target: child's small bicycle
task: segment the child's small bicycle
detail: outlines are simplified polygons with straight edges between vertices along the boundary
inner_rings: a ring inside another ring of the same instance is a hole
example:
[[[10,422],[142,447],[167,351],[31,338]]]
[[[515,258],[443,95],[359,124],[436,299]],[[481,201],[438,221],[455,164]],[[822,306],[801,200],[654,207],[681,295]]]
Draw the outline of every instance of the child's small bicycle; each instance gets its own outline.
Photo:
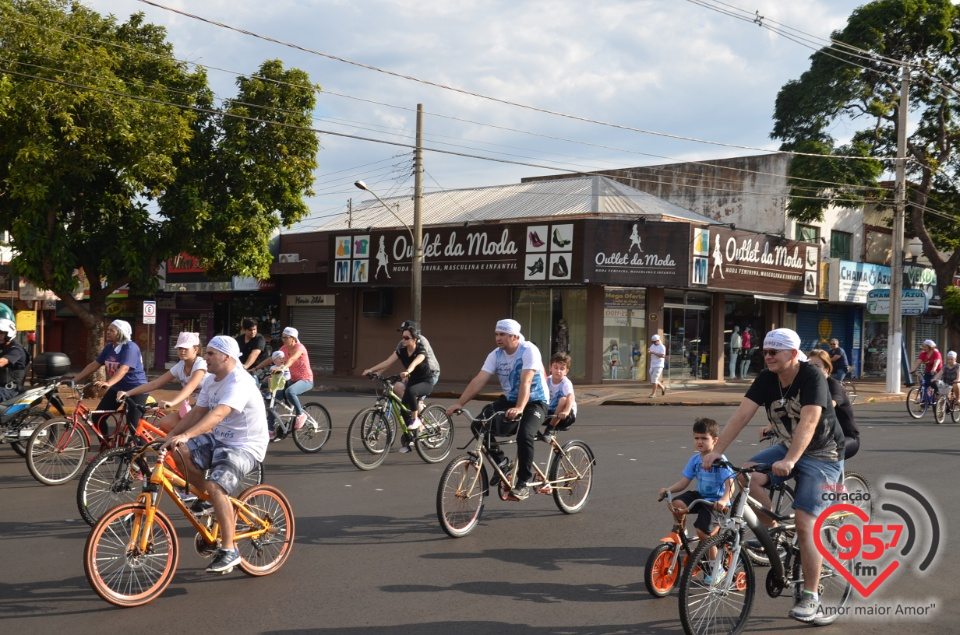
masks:
[[[303,412],[307,415],[304,425],[299,429],[295,429],[296,414],[293,407],[283,398],[277,400],[277,393],[283,390],[286,381],[280,373],[271,373],[265,369],[254,374],[260,385],[268,420],[273,425],[275,436],[272,441],[280,441],[291,435],[294,442],[301,451],[308,453],[315,453],[320,451],[329,439],[332,431],[332,420],[330,414],[322,404],[315,402],[306,403],[302,405]],[[268,379],[264,379],[266,375],[270,375]]]
[[[668,535],[661,539],[661,544],[651,551],[644,570],[644,582],[649,593],[658,598],[666,597],[674,587],[679,579],[682,570],[687,564],[699,541],[697,534],[687,535],[685,524],[686,516],[695,510],[698,505],[711,503],[703,499],[695,499],[686,510],[672,506],[673,496],[672,492],[667,492],[666,496],[658,498],[658,502],[666,498],[674,520],[673,527]]]

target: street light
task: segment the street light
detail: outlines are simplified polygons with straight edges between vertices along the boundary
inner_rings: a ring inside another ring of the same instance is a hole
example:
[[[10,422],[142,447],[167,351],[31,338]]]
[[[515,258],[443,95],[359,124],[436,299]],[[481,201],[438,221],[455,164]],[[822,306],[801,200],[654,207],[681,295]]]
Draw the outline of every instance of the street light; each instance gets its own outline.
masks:
[[[419,327],[421,320],[422,252],[422,246],[421,225],[418,218],[414,218],[416,233],[396,214],[392,208],[388,205],[360,179],[353,184],[358,188],[372,194],[380,204],[384,206],[406,229],[410,235],[414,250],[411,266],[411,295],[412,317]]]

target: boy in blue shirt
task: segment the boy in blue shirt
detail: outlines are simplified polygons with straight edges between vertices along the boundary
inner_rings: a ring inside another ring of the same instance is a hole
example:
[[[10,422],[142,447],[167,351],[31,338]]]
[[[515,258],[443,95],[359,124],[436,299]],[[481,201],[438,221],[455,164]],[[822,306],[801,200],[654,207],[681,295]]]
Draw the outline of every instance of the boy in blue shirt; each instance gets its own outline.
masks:
[[[660,489],[659,494],[661,500],[669,492],[674,494],[684,491],[695,478],[697,482],[697,490],[690,490],[673,498],[672,503],[676,509],[686,509],[694,500],[702,499],[712,502],[710,506],[700,504],[696,505],[697,518],[694,524],[700,541],[718,532],[724,511],[729,505],[732,494],[734,473],[730,468],[714,466],[709,471],[703,468],[702,457],[712,452],[719,436],[719,424],[714,420],[707,418],[697,418],[693,426],[693,437],[697,453],[693,455],[683,470],[681,479],[669,487]]]

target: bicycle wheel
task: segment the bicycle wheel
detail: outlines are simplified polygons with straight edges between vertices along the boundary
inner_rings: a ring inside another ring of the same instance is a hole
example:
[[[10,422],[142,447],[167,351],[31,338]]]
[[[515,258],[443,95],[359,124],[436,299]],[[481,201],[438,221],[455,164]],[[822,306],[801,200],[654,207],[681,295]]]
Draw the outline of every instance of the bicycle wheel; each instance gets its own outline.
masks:
[[[19,419],[10,425],[10,432],[16,435],[16,438],[23,439],[25,434],[32,434],[36,427],[44,422],[53,418],[53,415],[42,407],[36,407],[29,410]],[[29,436],[26,441],[14,440],[10,442],[11,447],[20,457],[26,457],[26,447]]]
[[[161,510],[157,509],[149,533],[146,552],[135,547],[138,537],[133,535],[134,531],[144,531],[145,507],[131,502],[111,509],[97,522],[87,539],[84,551],[84,570],[88,581],[95,592],[104,600],[117,606],[130,607],[143,605],[160,596],[171,582],[177,567],[179,552],[178,540],[171,521]]]
[[[251,488],[242,493],[237,500],[257,515],[260,520],[267,520],[269,525],[266,532],[256,537],[238,540],[237,545],[240,556],[240,568],[247,574],[253,576],[265,576],[277,571],[284,563],[291,553],[295,536],[295,520],[292,508],[288,500],[280,490],[270,485],[260,485]],[[250,518],[244,510],[237,508],[237,534],[260,529],[260,524],[254,519]]]
[[[909,390],[906,399],[906,404],[907,410],[911,417],[918,419],[922,418],[926,411],[927,407],[927,402],[924,397],[923,391],[918,387],[914,387]]]
[[[858,472],[850,471],[845,471],[843,484],[845,497],[843,502],[851,504],[861,509],[866,513],[868,517],[872,518],[874,509],[874,504],[871,486],[867,478]]]
[[[236,490],[238,492],[243,492],[247,489],[260,484],[264,482],[265,478],[265,470],[263,462],[257,462],[256,466],[242,478]]]
[[[478,464],[477,460],[468,454],[457,456],[445,469],[439,483],[436,502],[438,518],[441,526],[448,535],[455,538],[465,536],[475,528],[479,521],[483,510],[485,497],[489,492],[489,485],[486,469]]]
[[[937,400],[934,409],[934,416],[936,424],[942,424],[946,418],[947,404],[947,396],[940,396]]]
[[[389,423],[383,413],[374,406],[362,411],[355,416],[348,429],[347,442],[348,455],[351,461],[359,470],[372,470],[379,466],[385,459],[388,453],[392,440]]]
[[[67,482],[76,476],[83,468],[84,460],[88,447],[87,438],[72,421],[64,419],[54,419],[39,425],[29,439],[26,449],[27,454],[26,458],[28,469],[35,479],[46,485],[59,485]]]
[[[591,450],[584,442],[575,440],[569,442],[563,446],[563,452],[554,456],[554,460],[550,467],[548,478],[551,484],[554,501],[559,509],[566,514],[575,514],[582,510],[592,489],[594,458]]]
[[[844,379],[841,385],[842,385],[845,391],[850,399],[851,403],[855,402],[857,397],[857,393],[855,384],[849,379]]]
[[[307,420],[301,429],[292,431],[294,442],[301,451],[308,453],[319,452],[330,438],[332,427],[332,420],[329,413],[325,407],[318,403],[312,402],[304,405],[303,410],[308,415]]]
[[[770,494],[772,509],[777,515],[782,516],[793,514],[794,492],[790,486],[784,483],[773,489]],[[762,547],[752,547],[749,540],[744,540],[742,547],[753,564],[760,566],[769,566],[770,562],[767,553]]]
[[[841,573],[835,569],[828,559],[824,558],[822,562],[821,573],[818,588],[820,610],[812,623],[818,626],[830,625],[840,617],[840,612],[849,600],[852,590],[852,586]],[[837,538],[839,527],[831,523],[824,523],[821,529],[821,540],[824,547],[838,560],[840,547]],[[798,602],[804,586],[799,584],[794,587],[794,600]]]
[[[666,597],[677,583],[685,558],[681,555],[674,564],[675,551],[681,548],[677,543],[660,543],[650,554],[647,560],[644,572],[644,580],[646,588],[651,595],[658,598]]]
[[[960,402],[955,402],[950,409],[950,413],[952,422],[956,423],[960,422]]]
[[[680,580],[680,597],[679,601],[681,622],[686,634],[691,635],[728,633],[732,635],[741,632],[747,621],[751,609],[755,591],[755,581],[751,563],[742,550],[734,562],[732,556],[736,532],[728,531],[701,542],[692,554],[690,564],[684,568]],[[708,558],[708,550],[712,547],[718,547],[717,558]]]
[[[415,448],[421,459],[428,463],[437,463],[445,459],[449,454],[453,446],[454,438],[454,429],[453,422],[446,416],[445,409],[438,405],[430,405],[424,409],[420,416],[422,424],[415,437]]]
[[[136,465],[131,466],[131,459],[135,450],[124,448],[115,448],[99,455],[86,467],[80,479],[77,491],[77,505],[82,518],[93,527],[106,511],[121,504],[134,503],[151,471],[145,460],[141,459]]]

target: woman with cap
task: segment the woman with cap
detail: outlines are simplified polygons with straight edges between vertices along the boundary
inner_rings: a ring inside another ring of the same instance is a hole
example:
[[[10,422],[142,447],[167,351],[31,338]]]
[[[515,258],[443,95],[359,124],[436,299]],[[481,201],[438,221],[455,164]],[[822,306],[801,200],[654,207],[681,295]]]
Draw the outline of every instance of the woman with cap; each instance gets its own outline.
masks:
[[[97,388],[107,388],[106,392],[97,406],[95,410],[114,411],[119,408],[118,391],[128,391],[146,383],[146,375],[144,370],[141,351],[137,344],[132,341],[132,327],[127,321],[116,319],[108,326],[105,332],[106,345],[94,361],[90,362],[72,381],[79,383],[101,367],[105,367],[107,377],[106,381],[97,381],[92,384]],[[101,415],[97,422],[98,428],[105,437],[108,432],[106,425],[106,415]],[[148,394],[139,394],[133,400],[142,407],[146,404]],[[133,418],[134,412],[127,415]]]
[[[925,383],[929,383],[935,373],[939,371],[943,364],[943,360],[935,342],[928,339],[921,344],[921,351],[910,373],[915,373],[921,364],[924,364],[924,370],[923,379]]]
[[[389,357],[379,364],[364,370],[362,374],[380,373],[398,361],[405,369],[400,373],[402,380],[394,385],[394,392],[401,397],[403,403],[411,414],[404,414],[408,430],[414,430],[420,427],[418,400],[430,395],[439,378],[440,368],[432,349],[426,338],[419,334],[415,323],[407,321],[401,325],[401,340]],[[410,451],[409,438],[402,440],[401,454]]]
[[[131,397],[159,389],[174,381],[178,381],[182,388],[172,399],[161,402],[161,407],[168,409],[180,408],[169,413],[160,420],[159,428],[168,433],[190,410],[189,398],[198,391],[207,370],[207,362],[199,355],[200,347],[199,333],[181,332],[178,337],[176,348],[179,362],[158,378],[150,382],[126,391],[119,391],[116,396],[121,402],[127,395]]]
[[[282,345],[280,349],[284,354],[283,361],[276,364],[272,367],[271,372],[282,372],[288,368],[290,373],[290,379],[284,389],[284,397],[293,407],[296,413],[294,428],[298,430],[303,427],[307,416],[300,403],[298,396],[303,393],[313,388],[313,373],[306,348],[298,339],[299,333],[297,329],[292,327],[286,327],[283,331],[281,337]],[[256,367],[258,368],[274,363],[273,358],[269,358]],[[271,428],[270,433],[271,439],[275,438],[275,431]]]

